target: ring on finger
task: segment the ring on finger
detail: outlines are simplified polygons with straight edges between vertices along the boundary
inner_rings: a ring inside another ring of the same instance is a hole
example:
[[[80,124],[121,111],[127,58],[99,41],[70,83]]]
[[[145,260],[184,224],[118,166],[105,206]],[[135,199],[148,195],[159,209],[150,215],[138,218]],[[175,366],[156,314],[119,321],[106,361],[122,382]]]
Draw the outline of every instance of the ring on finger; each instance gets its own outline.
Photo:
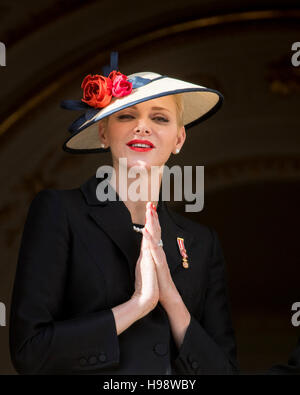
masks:
[[[163,247],[163,243],[161,238],[160,240],[157,244],[157,246],[158,246],[161,247],[159,246]]]

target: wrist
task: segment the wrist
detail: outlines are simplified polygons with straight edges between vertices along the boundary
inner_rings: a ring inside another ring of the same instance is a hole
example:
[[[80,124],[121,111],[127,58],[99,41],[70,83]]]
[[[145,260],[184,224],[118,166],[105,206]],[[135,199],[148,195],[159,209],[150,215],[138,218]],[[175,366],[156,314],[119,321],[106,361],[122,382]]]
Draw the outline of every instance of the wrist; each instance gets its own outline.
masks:
[[[182,298],[176,287],[174,286],[173,288],[168,291],[164,292],[164,293],[160,298],[160,303],[164,306],[171,305],[169,306],[173,305],[175,306],[183,302]]]
[[[133,304],[133,308],[138,312],[139,318],[141,318],[147,314],[155,307],[153,303],[145,298],[144,296],[137,294],[133,294],[133,295],[130,300],[131,300]]]

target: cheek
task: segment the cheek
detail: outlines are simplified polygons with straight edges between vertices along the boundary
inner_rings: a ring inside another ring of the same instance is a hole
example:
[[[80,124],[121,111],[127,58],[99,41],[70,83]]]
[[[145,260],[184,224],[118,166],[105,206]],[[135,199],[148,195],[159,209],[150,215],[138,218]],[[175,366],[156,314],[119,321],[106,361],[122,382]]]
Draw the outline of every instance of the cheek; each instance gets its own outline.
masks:
[[[110,128],[108,130],[107,136],[110,144],[117,145],[119,145],[125,138],[125,133],[120,125],[111,122]]]
[[[162,139],[161,144],[164,150],[172,150],[174,147],[176,143],[177,137],[177,135],[173,134],[169,134],[171,135],[166,136]]]

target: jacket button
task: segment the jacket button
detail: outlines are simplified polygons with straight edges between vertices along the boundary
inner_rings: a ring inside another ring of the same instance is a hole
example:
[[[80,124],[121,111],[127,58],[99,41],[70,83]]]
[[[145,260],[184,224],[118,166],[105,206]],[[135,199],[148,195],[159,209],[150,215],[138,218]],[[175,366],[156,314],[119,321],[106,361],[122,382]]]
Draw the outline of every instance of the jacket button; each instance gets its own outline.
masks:
[[[84,366],[87,365],[87,361],[86,358],[81,358],[79,361],[80,366]]]
[[[193,356],[190,354],[188,354],[187,358],[190,363],[192,363],[194,360]]]
[[[91,356],[88,360],[89,364],[92,365],[96,364],[97,363],[97,359],[96,356]]]
[[[155,353],[160,356],[166,355],[168,352],[168,346],[164,343],[158,343],[154,345],[154,349],[153,347]]]
[[[193,361],[191,365],[193,369],[197,369],[199,365],[197,361]]]
[[[101,362],[105,362],[107,358],[106,357],[105,353],[101,353],[98,357],[99,361]]]

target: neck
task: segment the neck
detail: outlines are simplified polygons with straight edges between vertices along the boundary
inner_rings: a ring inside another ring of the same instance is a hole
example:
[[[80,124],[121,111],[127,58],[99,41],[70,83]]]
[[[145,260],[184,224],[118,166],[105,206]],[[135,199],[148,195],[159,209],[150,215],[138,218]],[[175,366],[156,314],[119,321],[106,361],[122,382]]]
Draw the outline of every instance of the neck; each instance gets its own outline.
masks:
[[[134,172],[133,169],[123,168],[119,166],[114,166],[114,172],[109,182],[117,192],[131,214],[132,223],[145,224],[146,203],[150,201],[157,206],[162,178],[163,165],[162,167],[156,166],[149,170],[144,167],[134,167]]]

